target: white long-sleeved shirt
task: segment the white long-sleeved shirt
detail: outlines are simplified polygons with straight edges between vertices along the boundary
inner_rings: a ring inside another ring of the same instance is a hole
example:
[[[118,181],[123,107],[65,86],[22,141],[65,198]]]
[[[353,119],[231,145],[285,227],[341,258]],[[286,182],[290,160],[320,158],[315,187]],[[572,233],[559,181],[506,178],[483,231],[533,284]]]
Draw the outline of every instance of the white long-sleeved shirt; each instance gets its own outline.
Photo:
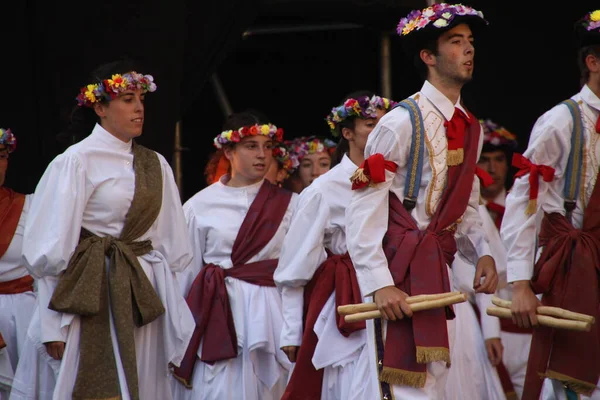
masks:
[[[352,195],[350,177],[358,167],[345,155],[340,163],[326,173],[317,178],[312,184],[302,191],[287,234],[284,241],[278,265],[274,275],[275,282],[282,290],[284,325],[281,336],[282,345],[300,346],[302,337],[303,293],[304,287],[312,278],[316,270],[326,258],[325,248],[338,255],[347,253],[345,212]]]
[[[347,242],[349,252],[355,266],[363,295],[369,295],[381,288],[394,284],[382,246],[382,240],[387,230],[389,211],[389,194],[391,190],[402,202],[404,198],[404,187],[410,175],[407,167],[412,139],[412,125],[408,111],[399,107],[384,115],[369,137],[365,150],[365,159],[376,153],[381,153],[385,159],[394,162],[398,166],[396,174],[386,170],[386,181],[375,186],[354,191],[351,203],[346,212],[347,222]],[[420,92],[412,96],[418,104],[424,119],[425,139],[425,151],[421,184],[416,206],[410,213],[420,230],[426,229],[438,205],[447,182],[447,140],[444,122],[452,118],[455,107],[464,110],[460,103],[460,99],[454,104],[426,80]],[[474,177],[469,203],[457,230],[457,235],[468,237],[479,257],[490,254],[478,211],[480,195],[479,179]],[[483,133],[480,129],[478,157],[481,151]]]
[[[501,236],[507,250],[507,274],[508,282],[531,279],[537,254],[536,243],[541,219],[544,213],[559,213],[565,216],[563,191],[567,164],[571,146],[571,138],[574,121],[566,105],[557,105],[537,119],[531,133],[528,146],[523,155],[533,163],[550,166],[556,169],[553,182],[544,182],[540,177],[537,204],[537,213],[529,216],[524,213],[529,200],[529,174],[516,179],[506,199],[506,208],[501,229]],[[595,128],[600,112],[600,99],[586,84],[577,95],[570,97],[578,103],[584,121],[584,145],[583,174],[577,200],[576,207],[572,214],[572,223],[575,228],[581,228],[583,220],[583,213],[595,186],[600,161],[600,137]]]

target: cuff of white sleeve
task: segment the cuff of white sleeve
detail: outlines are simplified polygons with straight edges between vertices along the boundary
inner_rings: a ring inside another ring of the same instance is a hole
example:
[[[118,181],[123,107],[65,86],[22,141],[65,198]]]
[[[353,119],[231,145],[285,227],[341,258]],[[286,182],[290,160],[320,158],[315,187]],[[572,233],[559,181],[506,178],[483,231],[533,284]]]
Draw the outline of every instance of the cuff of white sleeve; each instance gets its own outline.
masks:
[[[42,329],[41,338],[42,343],[57,342],[62,342],[66,343],[67,336],[66,332],[66,329],[61,329],[57,332],[58,331],[50,331]]]
[[[490,316],[484,310],[481,314],[481,318],[482,332],[484,339],[485,340],[493,338],[500,338],[500,322],[499,318]]]
[[[371,296],[378,290],[384,287],[390,286],[394,286],[394,280],[387,265],[380,267],[371,269],[357,270],[357,277],[361,291],[363,296]]]
[[[480,258],[485,256],[489,256],[493,257],[489,243],[485,240],[480,240],[479,243],[477,250],[478,256]]]
[[[508,283],[525,280],[531,280],[533,273],[533,266],[532,262],[523,260],[516,260],[514,261],[509,261],[507,264],[507,279]]]
[[[303,329],[303,324],[302,320],[303,314],[303,305],[304,287],[295,287],[283,286],[282,291],[283,325],[280,337],[280,347],[291,346],[300,346],[302,341]]]

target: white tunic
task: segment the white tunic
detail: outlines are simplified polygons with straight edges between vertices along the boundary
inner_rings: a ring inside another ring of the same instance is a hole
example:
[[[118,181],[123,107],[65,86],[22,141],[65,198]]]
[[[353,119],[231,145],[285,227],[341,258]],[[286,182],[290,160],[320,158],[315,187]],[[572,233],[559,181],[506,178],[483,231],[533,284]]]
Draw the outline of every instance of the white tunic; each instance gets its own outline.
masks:
[[[197,359],[192,380],[192,391],[173,379],[174,399],[213,400],[274,400],[280,398],[284,390],[290,364],[285,355],[280,349],[279,336],[283,325],[281,297],[276,287],[265,287],[251,284],[228,276],[225,281],[234,321],[238,343],[238,358],[215,362],[212,366]],[[212,263],[226,269],[233,268],[231,257],[233,245],[243,221],[263,182],[244,187],[233,187],[225,185],[230,176],[226,175],[217,182],[196,194],[183,205],[188,227],[188,231],[193,243],[194,259],[191,268],[181,274],[182,291],[187,294],[194,279],[204,265]],[[268,244],[247,263],[279,258],[284,237],[288,229],[297,198],[294,194],[277,232]],[[202,345],[197,353],[200,358]]]
[[[571,138],[573,126],[573,119],[568,108],[563,105],[557,105],[545,113],[536,121],[530,136],[528,147],[523,155],[533,163],[555,167],[555,174],[553,182],[544,182],[540,177],[537,203],[538,213],[530,216],[524,215],[529,199],[529,188],[528,175],[516,179],[512,188],[506,199],[506,209],[501,229],[501,235],[507,249],[507,267],[508,281],[528,280],[532,277],[534,262],[536,258],[536,243],[539,230],[539,222],[544,212],[565,214],[563,190],[565,181],[566,168],[571,147]],[[582,226],[583,214],[594,188],[600,163],[600,137],[595,131],[596,122],[600,113],[600,99],[585,85],[580,92],[572,97],[578,104],[583,116],[584,128],[584,148],[583,175],[575,209],[572,214],[572,222],[575,229]]]
[[[381,288],[394,284],[382,247],[382,240],[387,230],[388,224],[390,190],[402,201],[404,197],[404,187],[409,176],[407,166],[412,138],[412,127],[409,114],[405,109],[399,107],[384,115],[369,136],[365,150],[365,159],[376,153],[382,154],[385,159],[394,162],[398,167],[396,174],[386,170],[386,182],[353,192],[352,201],[346,212],[348,249],[355,266],[363,295],[369,295]],[[425,137],[425,151],[421,185],[416,206],[410,213],[419,228],[423,230],[428,226],[440,200],[447,181],[447,142],[444,121],[450,120],[456,107],[464,110],[460,104],[460,99],[454,104],[426,80],[421,91],[412,96],[418,104],[424,119]],[[456,234],[469,239],[478,258],[490,254],[478,210],[480,194],[479,179],[474,177],[469,203]],[[442,398],[447,372],[444,363],[432,363],[428,368],[426,388],[420,389],[394,386],[394,392],[398,396],[411,396],[416,399],[427,398]],[[451,347],[453,339],[453,321],[448,322]],[[478,157],[481,151],[483,133],[480,129]],[[372,322],[368,327],[369,334],[373,333]]]
[[[23,293],[7,295],[0,295],[0,331],[7,345],[0,353],[0,400],[2,397],[3,389],[10,388],[19,358],[24,349],[24,340],[34,310],[36,295],[32,291]],[[31,195],[26,195],[22,212],[20,216],[16,230],[9,246],[4,254],[0,259],[0,282],[7,282],[21,278],[29,274],[22,262],[22,238],[28,211],[31,201]]]
[[[282,287],[285,324],[281,336],[281,346],[300,346],[302,337],[303,288],[313,276],[316,270],[326,258],[325,248],[338,255],[346,253],[345,212],[352,195],[350,177],[358,167],[345,155],[340,163],[317,179],[300,194],[297,208],[292,219],[289,231],[284,241],[282,252],[275,275],[275,280],[278,286]],[[347,338],[340,334],[337,325],[337,313],[335,309],[335,293],[333,293],[321,312],[314,328],[319,340],[313,356],[313,365],[318,369],[324,368],[324,374],[321,399],[358,400],[374,398],[376,394],[373,382],[368,380],[368,357],[362,356],[363,362],[359,363],[362,353],[367,352],[366,339],[366,331],[354,332]]]
[[[34,277],[41,278],[39,287],[41,327],[40,342],[65,341],[66,346],[54,395],[54,400],[70,399],[77,373],[79,353],[80,320],[78,316],[57,313],[46,308],[60,275],[66,268],[79,239],[80,231],[84,228],[97,235],[119,237],[134,194],[135,182],[133,163],[132,142],[122,142],[97,124],[89,137],[69,148],[51,162],[37,186],[25,230],[23,252],[25,263]],[[175,279],[175,272],[184,270],[191,261],[191,250],[180,200],[171,169],[165,159],[159,154],[162,171],[162,207],[154,224],[139,240],[151,239],[154,250],[138,258],[140,264],[161,300],[166,312],[152,323],[135,329],[135,339],[140,399],[171,399],[168,366],[170,362],[176,365],[181,361],[194,327],[193,318],[181,295]],[[117,362],[122,398],[129,398],[111,317],[112,342]]]

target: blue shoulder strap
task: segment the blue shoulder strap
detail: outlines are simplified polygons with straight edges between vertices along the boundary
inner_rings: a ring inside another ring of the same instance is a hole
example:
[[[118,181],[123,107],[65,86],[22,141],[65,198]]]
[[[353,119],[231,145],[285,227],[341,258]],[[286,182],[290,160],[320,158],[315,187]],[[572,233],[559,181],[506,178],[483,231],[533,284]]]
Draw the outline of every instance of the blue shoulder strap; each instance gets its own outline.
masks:
[[[408,167],[408,171],[406,183],[404,190],[404,199],[403,203],[405,208],[410,212],[416,205],[420,187],[423,167],[425,134],[424,127],[423,118],[419,107],[415,100],[411,98],[407,98],[396,105],[396,107],[401,107],[407,110],[409,113],[412,126],[412,137]]]
[[[583,156],[584,136],[584,127],[581,112],[576,101],[569,99],[560,103],[567,106],[573,118],[573,128],[571,138],[571,145],[565,177],[565,183],[563,192],[564,196],[564,206],[567,214],[567,218],[570,220],[572,211],[575,209],[582,173]]]

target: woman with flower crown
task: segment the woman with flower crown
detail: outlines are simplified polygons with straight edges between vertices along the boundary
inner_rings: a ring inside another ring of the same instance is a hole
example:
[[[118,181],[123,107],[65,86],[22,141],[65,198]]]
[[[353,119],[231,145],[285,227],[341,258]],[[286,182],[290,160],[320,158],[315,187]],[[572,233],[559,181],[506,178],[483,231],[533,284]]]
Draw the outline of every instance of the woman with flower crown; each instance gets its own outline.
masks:
[[[294,171],[288,178],[286,182],[293,191],[299,193],[311,184],[316,178],[329,170],[332,164],[332,155],[335,150],[336,143],[327,138],[322,138],[315,136],[309,136],[307,137],[301,137],[285,142],[290,154]]]
[[[327,119],[332,135],[340,139],[338,145],[340,160],[335,167],[315,179],[299,196],[298,206],[285,239],[279,263],[275,275],[275,281],[288,295],[283,297],[284,317],[285,322],[281,337],[281,344],[289,359],[296,363],[283,399],[290,400],[310,399],[343,400],[375,399],[378,389],[369,378],[368,357],[364,324],[347,324],[340,320],[336,310],[337,306],[352,303],[361,303],[362,299],[352,264],[347,254],[345,239],[345,210],[352,195],[350,178],[362,161],[367,138],[379,120],[395,103],[365,90],[347,95],[339,106],[333,108]]]
[[[20,356],[23,352],[27,330],[34,311],[36,298],[33,287],[34,280],[23,265],[21,257],[23,232],[29,206],[33,196],[20,194],[4,186],[5,179],[10,155],[16,148],[16,138],[10,129],[0,129],[0,239],[0,304],[0,399],[7,399],[13,382],[14,375]]]
[[[273,280],[273,274],[298,196],[268,182],[265,177],[272,163],[274,142],[282,140],[282,130],[251,113],[244,112],[231,115],[224,125],[225,130],[214,139],[215,147],[222,150],[230,165],[230,173],[223,175],[218,181],[197,193],[183,205],[194,252],[194,260],[191,269],[182,274],[180,281],[196,322],[196,328],[180,367],[174,370],[173,394],[176,400],[279,400],[285,388],[290,363],[281,349],[279,336],[283,325],[281,296]]]
[[[121,60],[100,66],[92,73],[91,81],[78,95],[77,121],[90,123],[87,127],[71,125],[72,135],[88,132],[87,138],[69,147],[49,164],[35,191],[24,233],[23,258],[31,274],[39,280],[40,341],[53,359],[61,361],[53,399],[171,399],[169,364],[179,365],[193,329],[193,318],[176,283],[175,272],[184,270],[191,261],[191,250],[178,191],[169,165],[161,155],[137,144],[134,139],[143,133],[145,93],[157,90],[152,76],[138,73],[129,61]]]

